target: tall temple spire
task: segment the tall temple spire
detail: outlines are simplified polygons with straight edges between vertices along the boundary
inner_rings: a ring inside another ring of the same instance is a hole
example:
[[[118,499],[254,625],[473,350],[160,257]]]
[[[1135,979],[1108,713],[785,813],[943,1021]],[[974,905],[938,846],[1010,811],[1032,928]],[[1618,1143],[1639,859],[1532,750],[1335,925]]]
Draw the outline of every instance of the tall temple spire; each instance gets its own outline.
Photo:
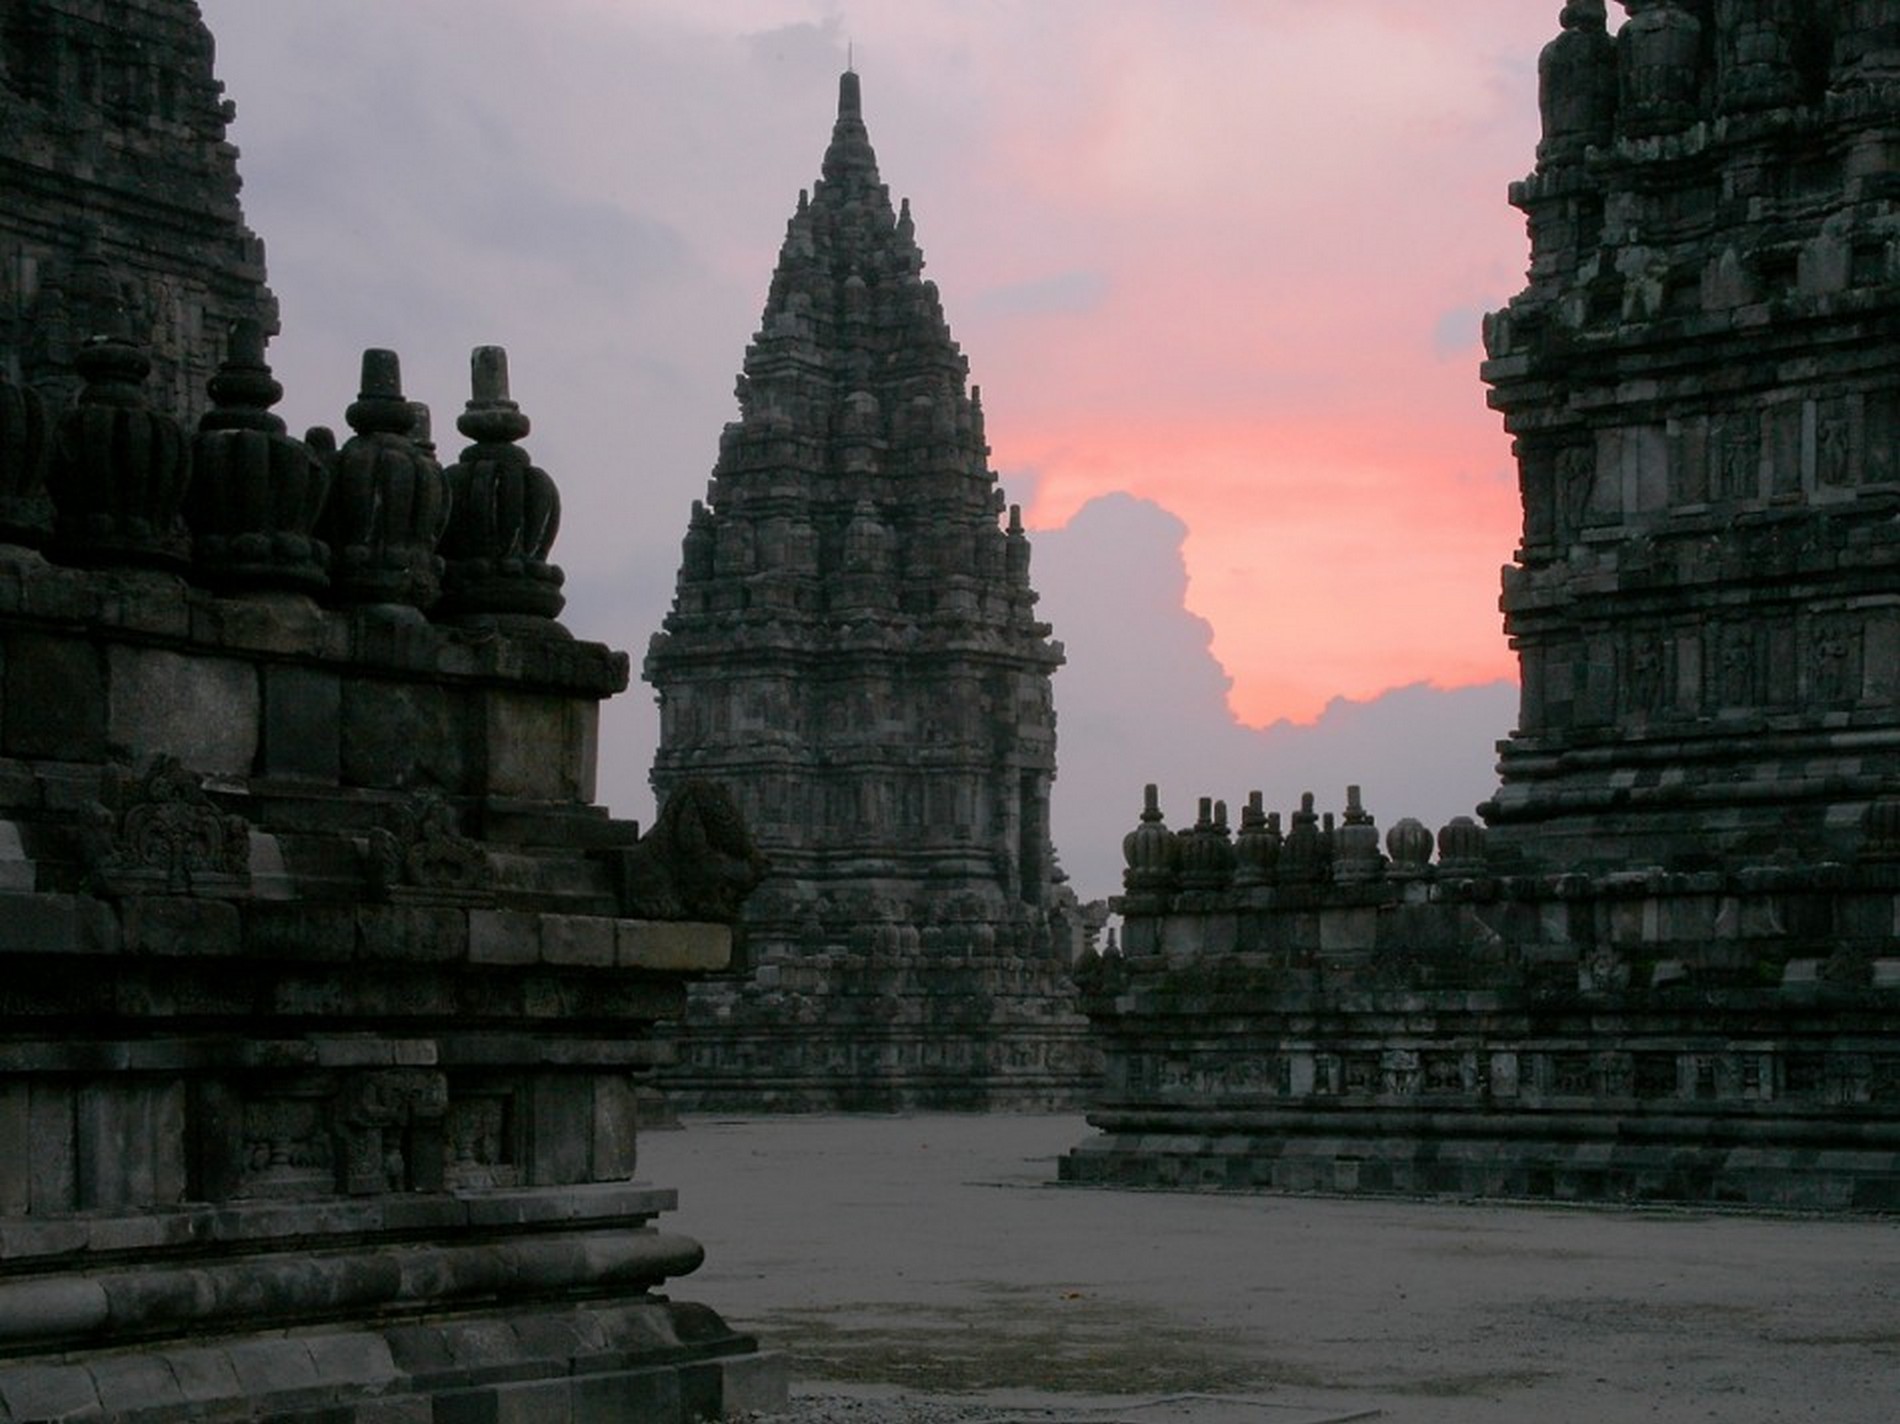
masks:
[[[774,871],[747,909],[750,941],[762,965],[869,942],[909,948],[890,967],[920,997],[926,946],[1011,948],[1049,969],[1025,1020],[1062,1023],[1060,976],[1072,946],[1073,898],[1062,886],[1048,838],[1048,798],[1055,765],[1050,677],[1062,654],[1036,616],[1025,534],[1000,527],[1001,498],[964,359],[924,267],[908,205],[895,212],[863,120],[859,76],[846,70],[820,180],[794,210],[738,385],[739,418],[723,430],[709,500],[690,525],[673,608],[649,650],[644,673],[660,695],[663,728],[652,781],[663,796],[690,775],[715,778],[734,792]],[[760,1009],[759,1032],[799,1037],[784,1052],[812,1056],[811,1082],[837,1077],[808,1106],[864,1101],[859,1069],[823,1068],[826,1045],[776,1009]],[[954,1077],[962,1105],[975,1105],[1008,1013],[970,1025]],[[899,1033],[902,1024],[856,1025],[821,975],[812,1013],[845,1037]],[[877,1067],[889,1103],[937,1101],[902,1084],[917,1064]],[[751,990],[723,989],[725,1014],[746,1018]],[[970,993],[1005,1001],[1013,991],[983,980]],[[709,1035],[704,1045],[716,1081],[723,1048]],[[743,1087],[701,1103],[748,1101]],[[905,1010],[933,1023],[920,999]]]

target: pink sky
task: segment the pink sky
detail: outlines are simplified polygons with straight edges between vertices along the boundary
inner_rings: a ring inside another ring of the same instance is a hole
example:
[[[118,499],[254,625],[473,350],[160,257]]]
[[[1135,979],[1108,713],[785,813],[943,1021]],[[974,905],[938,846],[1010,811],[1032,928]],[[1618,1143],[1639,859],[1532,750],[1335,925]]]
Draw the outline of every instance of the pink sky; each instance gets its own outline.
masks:
[[[517,395],[537,421],[530,448],[560,482],[568,518],[555,554],[569,572],[571,627],[638,652],[665,612],[689,501],[702,492],[796,192],[817,176],[847,45],[854,47],[871,135],[893,195],[911,197],[921,246],[985,399],[995,467],[1036,528],[1056,531],[1092,498],[1122,491],[1153,501],[1186,523],[1187,607],[1209,622],[1235,714],[1254,724],[1314,718],[1328,702],[1425,682],[1449,688],[1513,675],[1494,604],[1519,523],[1507,444],[1477,378],[1479,318],[1522,286],[1527,242],[1505,191],[1534,161],[1537,51],[1557,30],[1555,0],[557,0],[203,0],[237,112],[247,210],[265,240],[286,327],[272,347],[293,424],[339,420],[363,345],[392,345],[444,431],[463,397],[468,347],[493,340],[510,346]],[[638,691],[610,709],[620,780],[638,785],[653,737],[650,700]],[[1509,728],[1472,728],[1480,749]]]

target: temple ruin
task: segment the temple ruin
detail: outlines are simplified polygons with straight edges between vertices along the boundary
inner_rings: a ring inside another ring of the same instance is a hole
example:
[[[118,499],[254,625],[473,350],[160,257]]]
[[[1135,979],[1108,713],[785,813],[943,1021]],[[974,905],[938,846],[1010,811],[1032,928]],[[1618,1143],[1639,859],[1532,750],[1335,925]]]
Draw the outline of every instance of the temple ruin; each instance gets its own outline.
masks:
[[[1481,811],[1437,831],[1400,819],[1383,838],[1355,787],[1337,824],[1307,800],[1285,828],[1252,799],[1235,832],[1207,802],[1192,828],[1170,833],[1154,794],[1128,841],[1123,954],[1090,965],[1087,1007],[1108,1056],[1108,1086],[1091,1120],[1104,1131],[1064,1161],[1071,1180],[1880,1208],[1900,1206],[1900,816],[1900,202],[1900,5],[1890,0],[1633,0],[1613,37],[1602,0],[1571,0],[1540,65],[1543,132],[1535,172],[1510,192],[1530,221],[1530,285],[1487,323],[1484,377],[1516,443],[1525,523],[1501,602],[1523,675],[1519,726],[1501,746],[1501,786]]]
[[[0,23],[0,249],[10,293],[0,367],[0,1419],[159,1421],[696,1420],[783,1401],[785,1367],[708,1310],[658,1291],[701,1263],[699,1243],[654,1227],[675,1194],[636,1179],[635,1091],[671,1051],[660,1024],[682,1013],[686,980],[730,963],[736,907],[758,872],[743,826],[717,788],[683,783],[647,836],[593,804],[597,705],[627,685],[628,658],[561,626],[557,487],[520,444],[529,431],[498,347],[474,352],[461,455],[444,468],[421,443],[394,352],[366,352],[348,440],[286,431],[264,345],[271,310],[256,242],[244,230],[208,34],[191,0],[13,0]]]
[[[1089,1080],[1089,1050],[1066,970],[1086,936],[1081,913],[1062,881],[1049,840],[1049,794],[1056,767],[1051,677],[1063,654],[1035,613],[1028,538],[988,466],[982,407],[924,266],[907,201],[894,211],[861,115],[859,76],[846,72],[821,178],[799,198],[739,384],[740,418],[724,430],[707,500],[691,510],[674,604],[644,663],[663,715],[652,782],[662,796],[689,775],[727,786],[744,811],[770,869],[743,914],[750,978],[697,988],[668,1094],[683,1105],[769,1108],[1023,1105],[1070,1102]]]

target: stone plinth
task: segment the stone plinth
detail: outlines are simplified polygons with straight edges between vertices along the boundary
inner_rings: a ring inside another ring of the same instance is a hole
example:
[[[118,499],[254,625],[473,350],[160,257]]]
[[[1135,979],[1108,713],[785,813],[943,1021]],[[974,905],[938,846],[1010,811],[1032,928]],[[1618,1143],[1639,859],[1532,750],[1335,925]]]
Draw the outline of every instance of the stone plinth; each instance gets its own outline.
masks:
[[[684,1421],[779,1398],[784,1371],[710,1312],[658,1293],[700,1263],[698,1244],[655,1228],[673,1194],[637,1181],[635,1092],[674,1051],[654,1025],[683,1013],[687,979],[731,966],[729,924],[661,919],[625,888],[651,840],[591,804],[597,702],[625,684],[626,658],[592,642],[444,627],[382,608],[336,613],[296,594],[221,597],[163,573],[70,570],[12,548],[0,552],[0,1135],[0,1394],[10,1418],[409,1420],[513,1417]]]
[[[1321,832],[1321,875],[1294,875],[1283,850],[1263,881],[1190,890],[1156,883],[1125,897],[1122,952],[1089,965],[1084,1002],[1107,1058],[1106,1085],[1089,1118],[1104,1134],[1073,1150],[1061,1165],[1065,1180],[1126,1184],[1892,1210],[1900,1201],[1900,872],[1890,840],[1864,830],[1853,861],[1708,871],[1512,876],[1488,871],[1470,828],[1440,836],[1438,861],[1377,858],[1369,873],[1341,881],[1337,835]]]

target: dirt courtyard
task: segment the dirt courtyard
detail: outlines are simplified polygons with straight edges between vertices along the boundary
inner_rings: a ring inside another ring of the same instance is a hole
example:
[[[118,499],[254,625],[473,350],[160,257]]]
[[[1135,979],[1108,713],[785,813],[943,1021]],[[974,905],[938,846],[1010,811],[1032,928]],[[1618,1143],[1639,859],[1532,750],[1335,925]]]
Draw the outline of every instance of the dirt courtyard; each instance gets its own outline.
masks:
[[[703,1242],[708,1263],[669,1293],[710,1305],[790,1358],[795,1391],[1076,1411],[1060,1417],[1309,1423],[1356,1418],[1447,1424],[1721,1420],[1890,1424],[1900,1407],[1900,1230],[1888,1220],[1379,1200],[1111,1191],[1053,1186],[1056,1158],[1090,1132],[1079,1116],[921,1115],[890,1117],[689,1118],[685,1130],[641,1137],[640,1177],[679,1190],[681,1207],[659,1223]]]

